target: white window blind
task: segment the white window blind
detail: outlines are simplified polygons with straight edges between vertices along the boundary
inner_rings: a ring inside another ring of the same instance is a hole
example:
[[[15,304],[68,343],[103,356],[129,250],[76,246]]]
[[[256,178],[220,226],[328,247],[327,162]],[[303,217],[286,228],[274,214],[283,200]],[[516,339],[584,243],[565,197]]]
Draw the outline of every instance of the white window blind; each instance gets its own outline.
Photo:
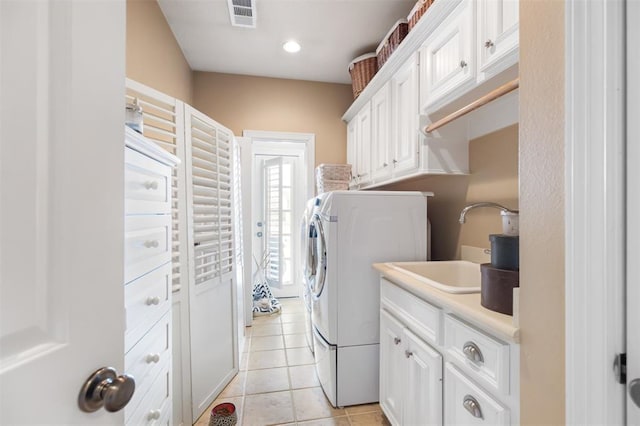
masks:
[[[265,272],[266,278],[272,281],[272,283],[278,286],[282,284],[283,257],[282,248],[282,236],[283,226],[282,222],[283,212],[282,200],[283,196],[282,191],[282,186],[283,164],[282,157],[276,157],[264,161],[264,188],[265,228],[265,241],[268,258],[268,266]]]
[[[184,160],[184,153],[182,119],[182,104],[175,99],[154,89],[129,79],[126,79],[126,103],[133,103],[136,99],[143,111],[143,135],[179,158]],[[187,278],[182,272],[186,264],[185,252],[179,248],[185,244],[184,235],[181,236],[181,231],[185,224],[182,211],[178,206],[184,199],[183,190],[179,189],[184,187],[184,164],[172,169],[172,283],[174,291],[180,288]]]

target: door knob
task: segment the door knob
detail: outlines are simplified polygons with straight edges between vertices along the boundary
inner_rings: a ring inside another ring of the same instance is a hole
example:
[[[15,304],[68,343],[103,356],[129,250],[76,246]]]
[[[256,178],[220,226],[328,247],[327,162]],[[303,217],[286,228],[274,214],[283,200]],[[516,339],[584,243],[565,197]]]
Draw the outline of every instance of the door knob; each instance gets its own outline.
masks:
[[[628,391],[631,399],[636,405],[636,406],[640,408],[640,379],[634,379],[629,383],[628,387]]]
[[[103,407],[110,412],[116,412],[123,408],[130,400],[135,390],[135,381],[133,377],[125,374],[118,376],[115,369],[111,367],[103,367],[92,374],[86,381],[82,387],[78,399],[78,404],[81,410],[87,412],[93,412]]]

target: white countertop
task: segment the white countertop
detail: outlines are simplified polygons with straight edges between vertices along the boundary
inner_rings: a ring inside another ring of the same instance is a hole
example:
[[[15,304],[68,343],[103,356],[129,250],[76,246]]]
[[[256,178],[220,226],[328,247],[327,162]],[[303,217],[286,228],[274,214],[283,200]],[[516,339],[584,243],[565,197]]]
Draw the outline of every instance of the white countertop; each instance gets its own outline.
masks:
[[[461,318],[473,323],[499,338],[514,343],[519,343],[520,330],[515,324],[514,317],[496,312],[482,307],[480,301],[481,297],[480,293],[460,294],[447,293],[422,282],[400,271],[394,269],[382,263],[377,263],[372,266],[380,272],[383,277],[416,296],[430,303],[452,312]]]

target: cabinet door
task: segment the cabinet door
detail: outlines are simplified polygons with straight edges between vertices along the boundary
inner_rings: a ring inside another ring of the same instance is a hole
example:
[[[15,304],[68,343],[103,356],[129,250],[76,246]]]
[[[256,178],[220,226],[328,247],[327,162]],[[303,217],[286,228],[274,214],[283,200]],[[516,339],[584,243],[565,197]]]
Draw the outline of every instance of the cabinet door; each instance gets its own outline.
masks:
[[[448,99],[461,94],[472,87],[475,83],[475,18],[474,14],[475,2],[464,0],[440,26],[426,42],[420,50],[420,79],[421,95],[420,104],[423,112],[433,111],[446,104]]]
[[[371,104],[371,118],[372,122],[371,147],[371,179],[378,182],[388,178],[391,174],[391,170],[389,157],[390,153],[391,132],[390,101],[391,103],[390,88],[390,84],[385,84],[372,99]]]
[[[358,121],[356,116],[348,123],[347,128],[347,163],[352,165],[352,177],[350,183],[350,187],[355,185],[355,177],[357,174],[356,149],[357,141],[357,127]]]
[[[418,95],[418,73],[416,57],[412,56],[402,68],[396,73],[392,79],[393,107],[393,152],[392,163],[394,176],[406,174],[418,168],[419,164],[419,140],[420,136],[418,127],[419,123]]]
[[[391,424],[395,425],[406,424],[402,418],[402,405],[403,401],[402,397],[405,385],[404,382],[406,361],[405,360],[403,338],[403,325],[384,310],[381,310],[380,329],[380,405]]]
[[[479,3],[478,18],[478,35],[477,46],[479,50],[479,63],[480,79],[486,79],[518,62],[519,22],[519,11],[518,0],[483,0]]]
[[[358,184],[367,184],[370,180],[371,142],[371,110],[370,103],[367,103],[357,115],[356,148],[356,176]]]
[[[442,356],[436,351],[409,330],[405,328],[403,338],[406,344],[405,356],[407,361],[405,393],[406,397],[403,412],[403,424],[410,425],[442,425],[442,398],[443,388],[442,383],[443,375]]]

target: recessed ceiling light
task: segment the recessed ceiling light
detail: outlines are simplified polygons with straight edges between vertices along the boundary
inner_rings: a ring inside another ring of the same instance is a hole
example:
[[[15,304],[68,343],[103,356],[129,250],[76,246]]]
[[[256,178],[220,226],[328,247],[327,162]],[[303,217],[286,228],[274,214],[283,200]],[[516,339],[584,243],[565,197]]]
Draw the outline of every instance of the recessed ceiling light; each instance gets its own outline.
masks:
[[[301,48],[300,44],[295,41],[291,40],[283,44],[283,49],[288,52],[291,53],[295,53],[299,52]]]

